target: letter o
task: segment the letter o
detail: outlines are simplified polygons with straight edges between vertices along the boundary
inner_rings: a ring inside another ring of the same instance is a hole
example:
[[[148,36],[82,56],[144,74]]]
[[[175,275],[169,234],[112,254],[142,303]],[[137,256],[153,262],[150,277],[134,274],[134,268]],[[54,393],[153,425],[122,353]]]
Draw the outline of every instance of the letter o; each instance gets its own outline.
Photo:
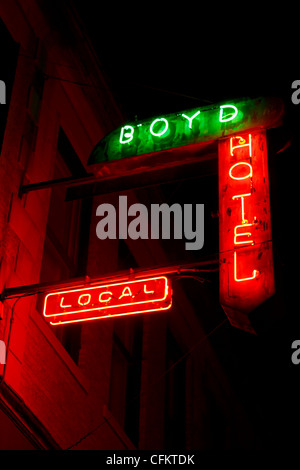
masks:
[[[150,127],[150,133],[155,136],[162,136],[168,129],[168,121],[164,118],[158,118],[153,121]],[[165,123],[164,129],[159,132],[154,132],[153,129],[154,125],[158,122],[159,122],[162,121]]]
[[[83,294],[79,296],[78,300],[78,304],[83,306],[89,304],[91,299],[91,295],[89,294]],[[86,301],[81,301],[82,297],[86,297],[89,299]]]
[[[229,173],[230,177],[233,179],[237,180],[241,180],[245,179],[249,177],[252,177],[253,172],[252,171],[252,165],[248,164],[250,163],[242,162],[240,162],[235,164],[230,168]],[[238,177],[234,176],[233,177],[232,171],[234,168],[238,166],[239,165],[245,165],[249,167],[249,173],[245,176]]]

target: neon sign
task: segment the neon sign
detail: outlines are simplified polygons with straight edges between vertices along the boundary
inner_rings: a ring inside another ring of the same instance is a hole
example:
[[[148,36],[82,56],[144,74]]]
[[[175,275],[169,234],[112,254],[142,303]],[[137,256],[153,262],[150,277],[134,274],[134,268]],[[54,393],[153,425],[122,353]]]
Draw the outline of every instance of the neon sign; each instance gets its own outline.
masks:
[[[167,277],[163,276],[155,277],[136,280],[136,281],[113,283],[91,287],[50,293],[45,296],[43,314],[45,319],[52,325],[56,325],[127,315],[167,310],[171,308],[172,302],[172,293],[170,281]]]
[[[213,140],[249,129],[256,129],[262,126],[269,127],[277,123],[283,112],[283,105],[281,100],[272,98],[257,98],[223,104],[212,105],[167,115],[126,124],[112,131],[99,142],[93,150],[88,161],[89,165],[130,157],[148,154]]]
[[[253,331],[248,314],[255,308],[274,293],[274,280],[269,191],[267,148],[265,130],[256,133],[238,134],[219,142],[219,238],[220,260],[220,302],[232,324],[249,331]]]

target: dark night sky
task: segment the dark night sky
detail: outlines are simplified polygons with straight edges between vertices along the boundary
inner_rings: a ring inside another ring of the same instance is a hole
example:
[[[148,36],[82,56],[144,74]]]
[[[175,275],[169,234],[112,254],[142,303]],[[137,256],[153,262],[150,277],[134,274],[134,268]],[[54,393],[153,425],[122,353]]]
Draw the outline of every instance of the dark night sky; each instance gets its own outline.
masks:
[[[289,98],[291,82],[296,79],[294,46],[292,39],[278,29],[276,23],[264,18],[261,13],[248,23],[231,18],[230,22],[222,18],[223,12],[208,11],[207,7],[190,3],[185,6],[182,2],[168,9],[160,5],[148,4],[136,6],[128,3],[123,5],[112,3],[101,6],[97,13],[96,2],[77,0],[73,0],[82,21],[86,27],[118,100],[131,121],[135,116],[139,119],[206,105],[207,103],[248,96],[279,95]]]

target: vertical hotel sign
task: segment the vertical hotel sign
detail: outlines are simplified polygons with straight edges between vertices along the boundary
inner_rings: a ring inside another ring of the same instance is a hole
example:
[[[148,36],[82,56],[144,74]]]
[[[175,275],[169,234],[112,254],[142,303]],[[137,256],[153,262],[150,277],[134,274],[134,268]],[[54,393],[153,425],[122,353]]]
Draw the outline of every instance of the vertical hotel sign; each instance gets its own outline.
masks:
[[[266,130],[254,131],[235,134],[219,142],[219,240],[220,262],[220,302],[232,325],[253,332],[248,314],[264,301],[274,294],[274,280],[271,225]]]

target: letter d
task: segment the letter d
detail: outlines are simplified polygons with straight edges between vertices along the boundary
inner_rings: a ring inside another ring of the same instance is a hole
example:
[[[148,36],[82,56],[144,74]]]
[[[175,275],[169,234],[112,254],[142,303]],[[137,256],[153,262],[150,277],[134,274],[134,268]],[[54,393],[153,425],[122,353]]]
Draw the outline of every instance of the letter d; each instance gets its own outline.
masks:
[[[225,122],[233,120],[237,115],[238,111],[238,109],[233,105],[221,105],[220,108],[219,121],[221,122]],[[224,115],[224,111],[224,110],[228,108],[232,108],[231,109],[228,113],[226,110],[227,114]]]

